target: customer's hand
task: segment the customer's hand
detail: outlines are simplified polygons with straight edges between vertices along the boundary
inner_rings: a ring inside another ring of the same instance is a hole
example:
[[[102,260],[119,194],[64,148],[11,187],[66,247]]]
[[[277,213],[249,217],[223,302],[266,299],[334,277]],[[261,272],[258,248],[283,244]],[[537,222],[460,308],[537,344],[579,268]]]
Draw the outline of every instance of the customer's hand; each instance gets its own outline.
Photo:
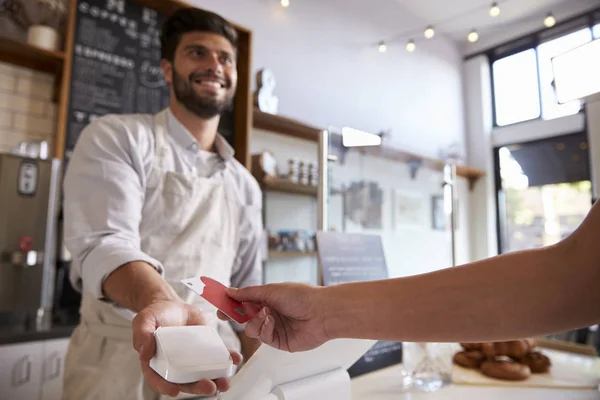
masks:
[[[246,324],[245,332],[250,337],[259,339],[267,345],[290,352],[304,351],[318,347],[329,339],[324,327],[323,315],[322,313],[325,299],[321,297],[321,288],[302,284],[284,283],[250,287],[240,289],[228,288],[227,294],[237,301],[254,303],[262,308],[255,317]],[[226,320],[227,318],[223,313],[219,312],[219,318]]]
[[[171,383],[165,380],[150,367],[149,363],[156,350],[156,344],[153,332],[160,326],[179,326],[204,325],[205,321],[201,312],[193,306],[179,301],[163,301],[155,301],[139,312],[133,320],[133,343],[135,350],[139,353],[143,375],[147,383],[155,392],[173,397],[177,396],[180,392],[202,395],[212,395],[218,390],[222,392],[229,390],[230,382],[228,378],[220,378],[213,381],[203,380],[190,384],[180,385]],[[239,365],[242,360],[242,356],[234,350],[230,350],[235,365]]]

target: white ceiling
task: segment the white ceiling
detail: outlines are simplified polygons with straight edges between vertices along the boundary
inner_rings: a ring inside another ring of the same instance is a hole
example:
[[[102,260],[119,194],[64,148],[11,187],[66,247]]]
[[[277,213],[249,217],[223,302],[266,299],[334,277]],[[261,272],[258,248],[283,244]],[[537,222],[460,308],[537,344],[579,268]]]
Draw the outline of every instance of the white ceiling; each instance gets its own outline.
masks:
[[[543,28],[542,22],[547,13],[552,12],[557,18],[569,16],[587,9],[600,6],[600,0],[498,0],[501,12],[498,17],[492,18],[488,13],[493,0],[395,0],[402,6],[416,17],[423,20],[425,24],[436,24],[439,32],[459,42],[465,42],[467,34],[473,29],[477,29],[481,36],[491,35],[500,31],[507,31],[518,25],[526,23],[535,24],[539,23],[539,29]]]

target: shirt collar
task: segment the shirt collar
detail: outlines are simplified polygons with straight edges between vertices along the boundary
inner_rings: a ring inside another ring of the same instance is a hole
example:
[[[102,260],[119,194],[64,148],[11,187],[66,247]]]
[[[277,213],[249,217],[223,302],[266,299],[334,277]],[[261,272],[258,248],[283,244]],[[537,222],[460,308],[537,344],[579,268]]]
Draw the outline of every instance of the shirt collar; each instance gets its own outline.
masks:
[[[198,142],[185,126],[174,116],[169,108],[167,108],[167,124],[168,134],[180,145],[185,148],[195,152],[201,151],[198,146]],[[233,148],[221,134],[217,133],[215,140],[214,147],[217,153],[223,160],[228,161],[233,158],[235,152]]]

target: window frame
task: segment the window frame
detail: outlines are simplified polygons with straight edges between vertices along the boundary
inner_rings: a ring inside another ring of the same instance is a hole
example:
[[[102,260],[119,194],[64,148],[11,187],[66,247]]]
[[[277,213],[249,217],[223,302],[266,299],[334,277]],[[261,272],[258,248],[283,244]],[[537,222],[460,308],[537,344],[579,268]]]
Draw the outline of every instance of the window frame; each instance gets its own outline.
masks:
[[[543,103],[540,76],[539,67],[539,59],[537,47],[541,44],[585,28],[590,29],[592,40],[594,40],[593,27],[600,23],[600,8],[597,8],[563,21],[550,28],[545,28],[519,38],[501,44],[486,51],[471,55],[465,58],[466,60],[482,54],[488,58],[490,75],[491,89],[492,119],[494,128],[501,128],[537,120],[541,120],[543,116]],[[503,125],[498,125],[497,121],[495,83],[493,69],[494,62],[529,49],[534,49],[536,56],[536,66],[538,82],[538,95],[540,103],[540,113],[536,118],[519,121],[511,124]]]

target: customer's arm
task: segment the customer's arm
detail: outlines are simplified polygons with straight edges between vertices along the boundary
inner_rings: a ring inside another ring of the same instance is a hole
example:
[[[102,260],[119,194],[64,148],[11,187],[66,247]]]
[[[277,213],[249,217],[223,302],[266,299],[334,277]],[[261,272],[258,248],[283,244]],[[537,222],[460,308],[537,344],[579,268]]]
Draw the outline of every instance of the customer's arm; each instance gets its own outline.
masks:
[[[596,203],[583,223],[571,236],[554,246],[502,255],[466,265],[412,277],[326,288],[323,292],[331,304],[324,319],[328,334],[334,337],[352,337],[385,339],[407,341],[479,341],[512,339],[560,332],[594,324],[600,320],[600,212],[600,204]]]
[[[343,337],[401,341],[431,342],[482,341],[507,340],[554,333],[592,325],[600,319],[600,204],[596,203],[582,225],[570,236],[558,244],[540,249],[517,252],[431,273],[411,277],[325,287],[318,287],[296,284],[275,284],[228,291],[230,296],[239,301],[252,301],[262,306],[262,310],[247,324],[246,333],[251,337],[257,337],[269,345],[289,351],[298,351],[313,348],[330,339]]]

